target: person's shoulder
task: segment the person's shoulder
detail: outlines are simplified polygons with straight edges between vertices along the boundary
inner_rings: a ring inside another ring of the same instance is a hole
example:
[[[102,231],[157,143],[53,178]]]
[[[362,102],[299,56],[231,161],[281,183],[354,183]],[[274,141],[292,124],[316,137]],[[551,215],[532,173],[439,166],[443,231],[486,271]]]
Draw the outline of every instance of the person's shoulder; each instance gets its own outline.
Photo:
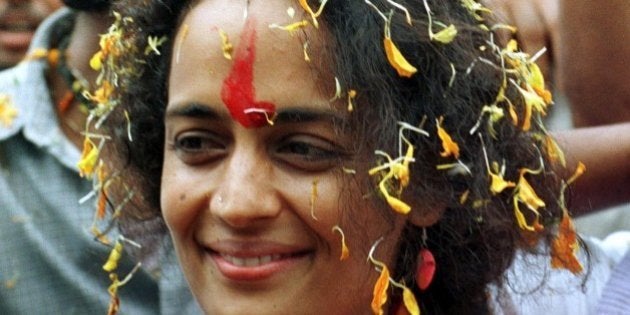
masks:
[[[594,255],[598,257],[604,257],[613,264],[619,263],[626,253],[628,253],[630,249],[630,231],[618,231],[608,235],[607,237],[601,240],[592,238],[593,239],[586,239],[587,244]]]

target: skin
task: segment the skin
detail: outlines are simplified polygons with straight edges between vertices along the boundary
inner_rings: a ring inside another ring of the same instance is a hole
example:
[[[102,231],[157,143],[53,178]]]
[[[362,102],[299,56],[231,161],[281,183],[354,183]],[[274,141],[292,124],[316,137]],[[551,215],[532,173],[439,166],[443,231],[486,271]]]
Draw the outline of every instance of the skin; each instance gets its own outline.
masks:
[[[0,68],[4,68],[12,66],[16,64],[24,57],[36,28],[46,17],[57,9],[62,6],[62,2],[55,0],[28,1],[22,0],[0,0]]]
[[[200,1],[182,20],[190,29],[185,37],[179,31],[175,43],[168,92],[169,96],[165,123],[166,133],[161,196],[161,206],[181,264],[193,293],[205,312],[211,314],[281,314],[369,314],[373,286],[379,274],[365,258],[375,240],[385,236],[375,252],[376,258],[391,266],[405,218],[397,216],[391,221],[384,220],[383,213],[363,198],[357,187],[342,179],[341,167],[358,158],[349,151],[349,137],[335,133],[332,122],[344,119],[344,105],[333,106],[329,102],[335,87],[319,88],[325,84],[303,59],[302,43],[298,36],[291,36],[288,32],[267,27],[273,23],[283,25],[292,22],[285,9],[296,4],[292,1],[250,1],[222,1]],[[248,129],[232,119],[221,97],[223,82],[232,69],[233,62],[223,57],[218,29],[225,30],[237,51],[246,26],[256,30],[254,72],[255,100],[274,103],[278,115],[274,125]],[[338,223],[344,229],[351,254],[348,260],[340,261],[341,237],[330,230]],[[316,219],[311,214],[310,202],[314,180],[318,180],[314,214]],[[314,46],[323,31],[306,30]],[[267,260],[273,255],[282,255],[270,262],[258,262],[257,258]],[[239,266],[245,260],[257,266]],[[300,123],[289,117],[299,117]],[[350,207],[353,215],[347,216]],[[245,10],[249,20],[244,20]]]
[[[557,74],[554,63],[558,58],[559,49],[558,45],[559,37],[559,0],[483,0],[482,3],[486,6],[491,9],[501,23],[506,23],[515,26],[517,29],[516,37],[523,50],[532,56],[544,48],[548,50],[536,60],[543,73],[546,79],[550,81],[553,77],[553,83],[554,87],[558,87],[561,79]],[[507,42],[506,38],[513,37],[511,33],[506,31],[499,34],[503,36],[502,40]]]
[[[564,78],[564,90],[571,104],[574,125],[579,127],[596,126],[630,121],[630,87],[627,80],[630,75],[629,59],[630,53],[630,42],[627,37],[630,32],[630,2],[625,0],[612,0],[600,2],[560,0],[560,35],[559,44],[560,49],[558,64],[560,76]]]
[[[486,0],[481,1],[494,11],[502,20],[519,28],[516,35],[526,52],[533,54],[543,47],[547,47],[548,52],[539,59],[539,65],[554,87],[563,92],[570,101],[573,122],[576,127],[591,127],[630,121],[630,109],[627,105],[630,99],[630,91],[627,80],[630,75],[630,67],[627,66],[630,53],[630,43],[627,39],[627,35],[630,31],[630,2],[625,0],[612,0],[603,2],[563,0]]]

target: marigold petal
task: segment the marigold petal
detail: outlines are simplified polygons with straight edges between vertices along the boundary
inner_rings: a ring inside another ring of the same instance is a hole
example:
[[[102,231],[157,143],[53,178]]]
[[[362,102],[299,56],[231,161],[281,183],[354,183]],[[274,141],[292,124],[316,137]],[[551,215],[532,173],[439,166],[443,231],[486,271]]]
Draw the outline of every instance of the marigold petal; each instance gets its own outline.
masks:
[[[453,41],[456,36],[458,31],[457,31],[456,27],[452,24],[449,25],[449,26],[445,28],[434,34],[431,34],[431,39],[439,42],[445,44],[447,44]]]
[[[420,314],[420,310],[416,299],[413,293],[409,288],[405,287],[403,289],[403,302],[406,308],[410,315],[418,315]]]
[[[459,147],[457,143],[453,141],[451,137],[441,125],[442,121],[442,117],[441,116],[437,123],[437,130],[438,136],[442,142],[443,151],[439,153],[443,157],[454,156],[455,159],[459,158]]]
[[[500,176],[491,172],[489,174],[491,177],[491,183],[490,188],[491,192],[495,195],[500,193],[507,188],[511,187],[515,187],[515,183],[510,181],[505,180]]]
[[[545,138],[545,145],[549,159],[554,162],[559,162],[562,166],[566,166],[566,161],[564,153],[555,140],[550,135],[546,135]]]
[[[578,248],[577,237],[571,218],[565,210],[558,228],[558,234],[552,243],[551,252],[551,264],[553,268],[563,268],[568,270],[575,274],[580,272],[584,269],[575,254]]]
[[[410,77],[417,72],[417,68],[410,64],[402,54],[393,42],[390,37],[384,37],[384,46],[387,58],[389,62],[396,70],[399,76],[406,77]]]
[[[79,169],[81,177],[87,176],[91,176],[93,173],[98,160],[99,151],[97,147],[93,143],[90,139],[86,137],[84,141],[82,155],[80,160],[77,165]]]
[[[518,192],[517,197],[521,203],[522,202],[528,206],[531,210],[536,211],[538,208],[546,206],[545,205],[544,201],[540,199],[537,195],[534,190],[525,178],[523,173],[519,179],[518,188]]]
[[[0,94],[0,122],[3,126],[7,127],[11,126],[14,120],[18,115],[17,109],[11,104],[10,99],[7,95]]]
[[[219,35],[221,39],[221,46],[224,58],[228,60],[232,60],[233,45],[231,43],[227,34],[224,30],[220,29],[219,30]]]
[[[396,198],[389,195],[386,195],[386,200],[392,209],[401,214],[407,214],[410,212],[411,208],[409,205],[399,199]]]
[[[373,292],[373,299],[371,303],[371,307],[374,314],[381,315],[383,314],[383,306],[387,300],[387,290],[389,286],[389,272],[387,267],[383,265],[380,276],[375,284]]]
[[[89,62],[90,67],[94,70],[96,71],[100,71],[102,68],[103,52],[101,51],[99,51],[93,55]]]
[[[107,261],[106,262],[102,267],[104,271],[110,272],[114,271],[117,267],[122,254],[123,244],[119,241],[117,241],[111,251]]]

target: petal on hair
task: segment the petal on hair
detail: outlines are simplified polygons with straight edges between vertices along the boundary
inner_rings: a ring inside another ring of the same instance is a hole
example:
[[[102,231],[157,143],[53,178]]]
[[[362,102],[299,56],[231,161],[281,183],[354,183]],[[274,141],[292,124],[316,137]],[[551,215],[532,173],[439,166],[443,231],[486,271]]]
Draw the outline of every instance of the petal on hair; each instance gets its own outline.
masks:
[[[441,116],[437,123],[437,130],[438,136],[442,142],[443,151],[439,153],[443,157],[454,156],[455,159],[459,158],[459,147],[457,143],[453,141],[451,137],[441,125],[443,120]]]
[[[374,287],[373,294],[373,299],[371,303],[371,307],[374,314],[381,315],[383,314],[383,306],[387,300],[387,290],[389,286],[389,273],[388,268],[384,265],[382,267],[381,273]]]
[[[417,72],[417,69],[409,63],[389,37],[384,37],[384,45],[387,58],[389,62],[396,70],[399,76],[406,77],[410,77]]]
[[[106,262],[102,267],[104,271],[111,272],[118,268],[118,263],[122,255],[123,246],[121,242],[117,240]]]
[[[388,194],[384,196],[386,196],[386,200],[390,207],[400,214],[407,214],[410,212],[411,208],[409,205],[397,198],[393,197]]]
[[[559,162],[561,165],[566,167],[566,161],[564,153],[555,140],[550,135],[546,135],[545,138],[545,146],[549,159],[553,162]]]
[[[544,201],[539,198],[534,190],[525,178],[524,176],[525,172],[521,172],[521,175],[518,184],[518,189],[517,197],[519,201],[527,205],[529,209],[530,209],[536,212],[538,208],[546,206],[545,205]]]
[[[410,315],[420,315],[420,310],[418,306],[418,304],[415,297],[413,293],[409,288],[405,287],[403,289],[403,302],[406,308]]]
[[[434,34],[431,34],[431,39],[439,42],[445,44],[447,44],[453,41],[453,40],[456,36],[458,31],[457,31],[456,27],[452,24],[447,27]]]
[[[99,150],[89,138],[86,136],[83,145],[83,149],[81,158],[77,165],[79,169],[81,177],[90,176],[92,175],[95,169],[99,154]]]
[[[553,268],[563,268],[568,270],[575,274],[579,273],[584,269],[575,255],[578,249],[577,236],[571,219],[566,210],[558,228],[558,236],[553,240],[551,250],[551,264]]]
[[[515,183],[510,181],[506,181],[503,177],[497,174],[490,172],[489,174],[491,178],[491,180],[490,191],[495,195],[500,193],[507,188],[514,187],[515,187]]]

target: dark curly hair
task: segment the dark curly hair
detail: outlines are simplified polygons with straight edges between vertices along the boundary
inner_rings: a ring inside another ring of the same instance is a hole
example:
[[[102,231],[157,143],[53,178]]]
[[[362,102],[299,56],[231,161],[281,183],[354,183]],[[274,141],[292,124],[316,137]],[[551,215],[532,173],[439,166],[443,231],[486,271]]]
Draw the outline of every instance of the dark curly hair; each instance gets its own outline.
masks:
[[[513,193],[510,189],[494,195],[488,188],[490,184],[485,157],[505,165],[505,178],[517,179],[522,168],[537,169],[543,164],[544,171],[527,179],[547,206],[539,209],[541,225],[550,226],[558,222],[564,212],[558,202],[561,184],[540,136],[547,134],[535,116],[530,130],[505,118],[494,126],[494,132],[469,132],[478,120],[484,106],[495,102],[502,86],[516,113],[524,113],[526,106],[516,84],[504,84],[510,78],[517,80],[516,74],[498,67],[504,63],[492,42],[492,32],[479,26],[480,20],[458,1],[428,1],[433,19],[456,26],[459,35],[449,45],[433,41],[429,37],[427,12],[422,1],[402,0],[397,2],[408,9],[414,26],[407,23],[403,14],[393,14],[391,21],[391,37],[408,61],[420,70],[410,78],[400,77],[388,62],[383,46],[383,20],[372,7],[361,1],[329,1],[319,19],[327,35],[323,54],[331,59],[317,65],[334,74],[343,85],[358,90],[357,107],[342,131],[355,137],[358,151],[368,156],[376,149],[394,153],[398,151],[399,121],[417,126],[424,120],[424,128],[435,135],[437,121],[443,117],[443,126],[460,146],[461,156],[459,160],[470,172],[465,174],[435,168],[447,160],[439,154],[443,142],[436,136],[407,135],[416,149],[417,162],[410,164],[411,182],[401,198],[420,211],[430,205],[446,207],[441,219],[425,231],[410,224],[404,230],[393,275],[408,284],[414,284],[416,256],[421,247],[427,246],[435,256],[438,268],[432,285],[425,291],[414,290],[423,311],[429,314],[482,314],[491,312],[488,301],[487,284],[502,282],[504,272],[510,266],[517,248],[531,248],[531,233],[520,229],[514,214]],[[147,220],[161,217],[159,198],[164,145],[164,113],[167,101],[167,80],[174,43],[170,41],[160,49],[161,55],[144,55],[142,49],[121,56],[119,63],[134,65],[133,74],[121,73],[118,93],[120,104],[107,122],[111,130],[125,180],[141,196],[126,210],[135,219]],[[127,35],[136,48],[146,47],[148,36],[174,38],[182,16],[196,1],[167,0],[119,1],[114,5],[117,11],[135,21],[126,26]],[[124,111],[132,118],[131,141],[126,136]],[[536,240],[551,241],[551,229],[544,229],[536,235]],[[363,186],[374,192],[374,178],[365,177]],[[372,0],[375,6],[381,8],[391,7],[386,0]],[[426,244],[421,241],[423,231],[427,234]],[[376,156],[369,164],[375,165],[378,161]],[[311,1],[314,8],[320,5],[317,1]],[[383,204],[381,198],[374,198],[376,203]],[[463,201],[461,195],[470,196]]]

